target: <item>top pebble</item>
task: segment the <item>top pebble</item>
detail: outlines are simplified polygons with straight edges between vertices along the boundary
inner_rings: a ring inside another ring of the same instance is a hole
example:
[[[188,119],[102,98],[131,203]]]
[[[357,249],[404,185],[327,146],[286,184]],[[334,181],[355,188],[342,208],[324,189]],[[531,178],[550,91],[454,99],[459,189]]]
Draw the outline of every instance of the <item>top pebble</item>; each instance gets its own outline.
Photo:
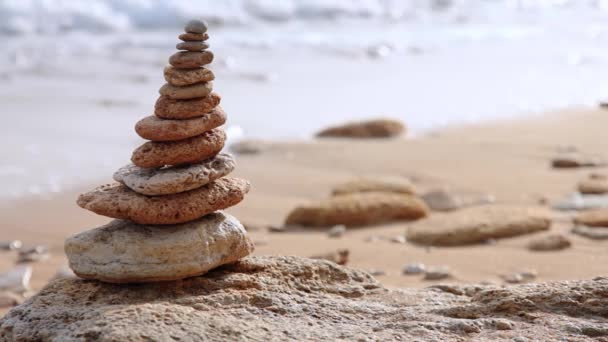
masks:
[[[191,33],[203,34],[207,31],[207,27],[206,23],[200,20],[191,20],[186,24],[185,29],[186,32]]]

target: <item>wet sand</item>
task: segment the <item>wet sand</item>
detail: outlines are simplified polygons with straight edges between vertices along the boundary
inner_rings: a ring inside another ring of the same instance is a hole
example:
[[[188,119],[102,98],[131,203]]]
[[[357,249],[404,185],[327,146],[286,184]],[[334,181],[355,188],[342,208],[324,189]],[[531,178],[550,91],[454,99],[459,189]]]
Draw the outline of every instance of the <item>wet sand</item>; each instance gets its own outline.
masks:
[[[526,269],[535,269],[538,273],[537,281],[571,279],[586,279],[605,274],[608,263],[607,242],[588,240],[569,233],[571,225],[566,214],[557,213],[550,231],[516,238],[499,240],[496,244],[430,249],[387,241],[365,242],[366,238],[372,235],[390,237],[404,234],[409,223],[403,222],[348,230],[344,237],[332,240],[323,231],[272,233],[266,231],[267,225],[281,225],[288,212],[300,202],[328,197],[333,185],[361,176],[389,175],[410,177],[419,192],[443,186],[459,190],[484,192],[494,195],[499,203],[522,204],[538,207],[540,198],[556,200],[574,191],[578,181],[592,172],[608,172],[608,168],[557,170],[550,168],[550,159],[561,150],[574,148],[582,152],[606,157],[608,142],[604,133],[608,123],[608,112],[600,110],[577,108],[544,114],[524,120],[503,121],[442,130],[416,138],[364,141],[330,139],[290,142],[260,142],[261,153],[237,156],[237,176],[250,179],[254,189],[239,206],[229,209],[250,229],[250,235],[257,244],[256,255],[273,254],[311,256],[346,248],[350,250],[350,267],[383,270],[388,274],[377,278],[388,287],[422,287],[434,284],[417,276],[405,276],[400,273],[404,264],[412,262],[449,266],[456,277],[448,282],[474,283],[484,281],[501,282],[499,275]],[[49,246],[52,254],[49,260],[32,264],[35,270],[31,284],[34,290],[40,289],[66,261],[62,249],[65,236],[103,224],[110,220],[79,208],[75,203],[78,193],[112,180],[109,173],[105,179],[43,199],[33,198],[0,202],[0,227],[2,240],[21,239],[25,245],[44,244]],[[556,232],[564,232],[573,243],[572,248],[554,252],[530,252],[525,246],[531,238]],[[16,259],[16,252],[1,252],[0,271],[10,270]]]

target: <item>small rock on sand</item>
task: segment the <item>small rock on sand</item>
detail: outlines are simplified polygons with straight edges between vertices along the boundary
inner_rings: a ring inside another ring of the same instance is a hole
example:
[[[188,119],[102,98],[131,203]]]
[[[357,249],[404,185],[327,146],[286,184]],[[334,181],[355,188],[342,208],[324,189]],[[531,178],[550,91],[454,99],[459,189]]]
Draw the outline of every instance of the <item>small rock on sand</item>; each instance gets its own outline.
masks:
[[[608,193],[608,180],[604,179],[593,179],[589,178],[579,182],[578,187],[578,191],[583,194],[604,194]]]
[[[404,266],[402,272],[405,275],[415,275],[424,273],[426,271],[426,267],[424,264],[420,263],[411,263]]]
[[[558,156],[552,159],[551,164],[553,168],[569,168],[592,167],[604,166],[606,162],[597,157],[583,155],[578,153],[570,153]]]
[[[338,249],[337,251],[319,255],[315,255],[310,257],[312,259],[316,259],[327,260],[335,263],[339,265],[345,265],[348,263],[349,259],[350,251],[347,249]]]
[[[0,242],[0,249],[7,250],[16,250],[22,248],[23,244],[22,241],[18,240],[13,240],[9,241],[6,241]]]
[[[390,242],[400,244],[405,244],[407,241],[405,237],[406,236],[400,235],[396,235],[398,236],[394,236],[389,239]]]
[[[428,208],[421,200],[411,195],[391,193],[367,192],[336,196],[318,202],[300,206],[291,211],[286,220],[286,225],[296,225],[320,227],[325,227],[337,225],[354,226],[370,225],[399,220],[414,220],[426,216]]]
[[[332,238],[338,238],[343,236],[346,232],[346,227],[343,225],[337,225],[328,230],[327,235]]]
[[[528,245],[528,249],[535,251],[553,251],[562,250],[571,247],[571,242],[568,238],[563,235],[559,234],[554,234],[537,238],[530,241]]]
[[[537,272],[534,270],[525,270],[523,271],[517,272],[509,274],[503,275],[501,275],[501,277],[506,283],[513,284],[518,284],[532,281],[537,278]]]
[[[429,191],[421,196],[421,197],[430,208],[434,211],[451,211],[470,206],[490,204],[495,202],[494,196],[486,194],[460,193],[443,189]]]
[[[603,209],[597,209],[585,211],[578,213],[576,217],[574,218],[574,222],[579,225],[589,226],[594,227],[608,227],[608,208]]]
[[[551,206],[556,210],[585,210],[603,208],[608,208],[608,194],[586,194],[574,193],[563,199],[556,202]]]
[[[37,246],[28,249],[24,249],[19,251],[18,258],[18,262],[22,263],[27,262],[34,262],[41,261],[45,260],[49,258],[49,252],[47,246]]]
[[[409,179],[400,177],[379,177],[375,178],[362,178],[337,185],[332,191],[332,195],[341,195],[362,192],[390,192],[406,194],[414,194],[415,190],[414,187]]]
[[[589,227],[580,225],[576,226],[572,229],[572,233],[581,236],[594,240],[608,240],[608,227]]]
[[[29,284],[32,274],[32,267],[28,265],[18,265],[11,270],[0,274],[0,290],[1,290],[19,293],[23,293],[29,289]]]
[[[539,209],[524,207],[495,205],[466,208],[456,212],[435,214],[423,220],[414,223],[409,227],[406,237],[408,241],[425,245],[448,246],[465,245],[469,244],[482,243],[490,239],[496,239],[516,236],[550,229],[551,221],[547,212]]]
[[[441,267],[435,267],[427,269],[424,274],[424,279],[427,280],[441,280],[453,277],[448,267],[444,266],[439,266]]]
[[[404,134],[406,130],[406,126],[399,121],[390,119],[376,119],[364,121],[347,123],[346,124],[330,127],[321,131],[316,134],[317,137],[330,137],[353,138],[388,138],[398,136]]]

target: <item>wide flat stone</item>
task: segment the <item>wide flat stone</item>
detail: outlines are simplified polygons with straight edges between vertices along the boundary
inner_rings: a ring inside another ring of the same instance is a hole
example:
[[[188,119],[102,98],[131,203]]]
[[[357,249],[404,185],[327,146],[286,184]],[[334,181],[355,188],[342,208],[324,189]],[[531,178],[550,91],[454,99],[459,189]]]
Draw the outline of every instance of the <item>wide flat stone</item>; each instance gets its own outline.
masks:
[[[156,116],[149,116],[141,120],[135,125],[135,129],[138,135],[145,139],[153,141],[172,141],[181,140],[197,136],[220,126],[226,122],[226,114],[221,108],[217,107],[214,110],[200,117],[188,119],[178,120],[162,119]]]
[[[228,154],[220,153],[214,157],[195,164],[180,166],[168,167],[157,169],[141,168],[135,165],[131,164],[121,168],[114,174],[114,180],[123,184],[136,192],[144,195],[153,196],[173,194],[195,189],[227,175],[235,169],[235,160]]]
[[[221,212],[216,212],[194,221],[182,224],[163,226],[140,225],[126,220],[114,220],[103,226],[82,232],[68,238],[65,243],[65,251],[68,258],[70,268],[80,277],[114,283],[127,283],[177,280],[203,274],[214,268],[227,263],[233,262],[250,254],[254,248],[243,227],[236,218]]]
[[[316,134],[317,137],[357,138],[388,138],[398,136],[404,134],[406,130],[406,126],[400,121],[389,119],[373,119],[364,121],[346,123],[341,125],[334,126],[324,129]]]
[[[191,41],[205,41],[209,39],[209,35],[206,33],[201,34],[186,32],[187,33],[183,33],[178,36],[179,39],[186,42]]]
[[[205,82],[191,85],[184,86],[178,87],[167,83],[160,88],[159,91],[160,94],[174,100],[185,100],[198,98],[202,98],[208,96],[212,92],[213,88],[213,82]]]
[[[211,46],[206,42],[182,42],[177,44],[176,45],[176,49],[180,50],[191,51],[202,51],[207,49]]]
[[[164,77],[166,81],[170,84],[174,86],[185,86],[203,82],[209,82],[214,80],[215,76],[211,70],[206,68],[184,69],[178,69],[171,66],[167,66],[164,70]]]
[[[198,136],[178,141],[158,142],[146,142],[135,150],[132,155],[131,161],[136,165],[143,168],[156,168],[168,165],[180,165],[200,162],[213,156],[221,151],[225,143],[226,135],[222,129],[217,128],[206,132]]]
[[[218,94],[212,93],[206,97],[188,100],[175,100],[165,96],[160,96],[155,105],[154,115],[160,118],[167,119],[188,119],[202,116],[213,110],[220,104],[221,98]]]
[[[214,58],[213,52],[207,50],[205,51],[197,52],[187,51],[183,51],[177,52],[170,56],[169,63],[173,66],[177,68],[198,68],[211,63]]]
[[[87,193],[80,195],[77,202],[80,207],[101,215],[113,218],[129,220],[141,224],[165,225],[182,223],[194,220],[218,210],[226,209],[239,203],[250,190],[250,184],[246,180],[235,178],[222,178],[193,190],[165,196],[146,196],[138,193],[121,184],[112,184],[99,187]]]
[[[491,205],[480,206],[462,209],[458,211],[446,213],[436,213],[423,220],[411,224],[406,235],[408,241],[425,245],[451,246],[481,243],[491,239],[506,238],[550,229],[551,222],[548,213],[541,209],[515,206]]]

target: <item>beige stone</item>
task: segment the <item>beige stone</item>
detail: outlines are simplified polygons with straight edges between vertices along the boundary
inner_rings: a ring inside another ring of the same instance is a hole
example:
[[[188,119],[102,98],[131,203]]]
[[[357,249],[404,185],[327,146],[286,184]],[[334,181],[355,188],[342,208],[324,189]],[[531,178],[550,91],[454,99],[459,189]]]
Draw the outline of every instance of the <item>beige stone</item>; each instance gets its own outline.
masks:
[[[205,50],[209,48],[209,44],[206,42],[181,42],[176,45],[176,49],[180,50],[191,51],[199,51]]]
[[[386,138],[393,137],[404,134],[406,130],[405,125],[399,121],[390,119],[375,119],[371,120],[348,123],[342,125],[330,127],[317,133],[317,137],[331,137],[354,138]]]
[[[216,109],[200,117],[190,119],[176,120],[162,119],[155,116],[150,116],[141,120],[136,124],[135,129],[138,135],[143,138],[153,141],[172,141],[181,140],[197,136],[220,126],[226,122],[226,113],[220,107],[216,107]]]
[[[132,164],[126,166],[118,170],[114,175],[114,180],[123,184],[132,190],[144,195],[151,196],[165,195],[178,193],[195,189],[227,175],[235,169],[235,160],[228,154],[220,153],[214,157],[195,164],[154,169],[141,168]]]
[[[205,41],[209,39],[209,35],[206,33],[201,34],[193,33],[186,32],[186,33],[181,34],[177,37],[181,40],[186,42],[191,41]]]
[[[573,221],[578,224],[593,227],[608,227],[608,208],[601,208],[599,209],[595,209],[579,212]]]
[[[209,82],[214,80],[215,76],[211,70],[206,68],[184,69],[178,69],[171,66],[167,66],[164,70],[164,77],[166,81],[170,84],[174,86],[185,86],[203,82]]]
[[[212,93],[209,95],[203,98],[188,100],[173,100],[166,96],[160,96],[155,105],[155,110],[154,115],[160,118],[167,119],[188,119],[202,116],[214,110],[219,105],[221,98],[218,94]]]
[[[70,267],[79,277],[113,283],[127,283],[177,280],[200,275],[223,264],[234,262],[250,254],[254,248],[243,227],[236,218],[221,212],[217,212],[187,223],[163,226],[140,225],[124,220],[114,220],[103,226],[82,232],[68,238],[65,243],[65,251],[68,258]]]
[[[142,145],[133,152],[131,160],[135,165],[144,168],[155,168],[167,165],[179,165],[199,162],[215,155],[222,150],[226,137],[225,133],[221,128],[216,128],[201,135],[183,140],[166,142],[147,142]]]
[[[411,195],[394,193],[366,192],[337,196],[309,204],[296,207],[287,217],[286,224],[307,226],[326,227],[341,224],[348,226],[356,226],[376,224],[397,220],[414,220],[425,216],[429,208],[419,199]]]
[[[379,177],[375,178],[363,178],[347,182],[340,184],[333,188],[332,193],[334,195],[339,195],[362,192],[390,192],[408,194],[414,194],[415,192],[414,187],[409,179],[400,177]]]
[[[198,98],[202,98],[208,96],[212,92],[213,88],[213,82],[205,82],[186,86],[178,87],[172,85],[167,83],[160,88],[159,93],[164,96],[166,96],[171,99],[178,100],[185,100]]]
[[[528,243],[528,248],[533,251],[553,251],[562,250],[568,248],[572,245],[571,241],[568,238],[561,234],[553,234],[534,239]]]
[[[601,340],[605,331],[608,302],[608,277],[598,277],[592,280],[564,281],[502,287],[493,285],[460,285],[440,284],[425,288],[386,289],[371,276],[363,271],[342,267],[330,262],[293,257],[249,257],[210,271],[203,276],[175,282],[148,283],[135,286],[114,285],[101,282],[66,279],[54,281],[34,297],[12,310],[0,320],[0,341],[83,341],[87,340],[120,341],[303,341],[469,341],[576,341]]]
[[[524,207],[500,205],[487,205],[462,209],[458,211],[446,213],[436,213],[425,219],[414,223],[408,228],[406,236],[408,241],[426,245],[451,246],[481,243],[491,239],[506,238],[550,229],[551,222],[548,213],[540,209]]]
[[[190,191],[164,196],[147,196],[139,194],[121,184],[112,184],[99,187],[87,193],[80,195],[77,201],[78,205],[83,208],[104,216],[120,219],[130,220],[140,224],[148,224],[165,225],[182,223],[194,220],[218,210],[225,209],[240,203],[250,188],[249,182],[236,178],[222,178]]]
[[[581,181],[578,185],[578,189],[580,193],[587,194],[603,194],[608,193],[608,180],[602,179],[590,179],[592,178]]]
[[[211,51],[206,50],[206,51],[197,52],[187,51],[183,51],[177,52],[170,56],[169,63],[173,66],[177,68],[198,68],[208,64],[212,63],[214,56]]]

